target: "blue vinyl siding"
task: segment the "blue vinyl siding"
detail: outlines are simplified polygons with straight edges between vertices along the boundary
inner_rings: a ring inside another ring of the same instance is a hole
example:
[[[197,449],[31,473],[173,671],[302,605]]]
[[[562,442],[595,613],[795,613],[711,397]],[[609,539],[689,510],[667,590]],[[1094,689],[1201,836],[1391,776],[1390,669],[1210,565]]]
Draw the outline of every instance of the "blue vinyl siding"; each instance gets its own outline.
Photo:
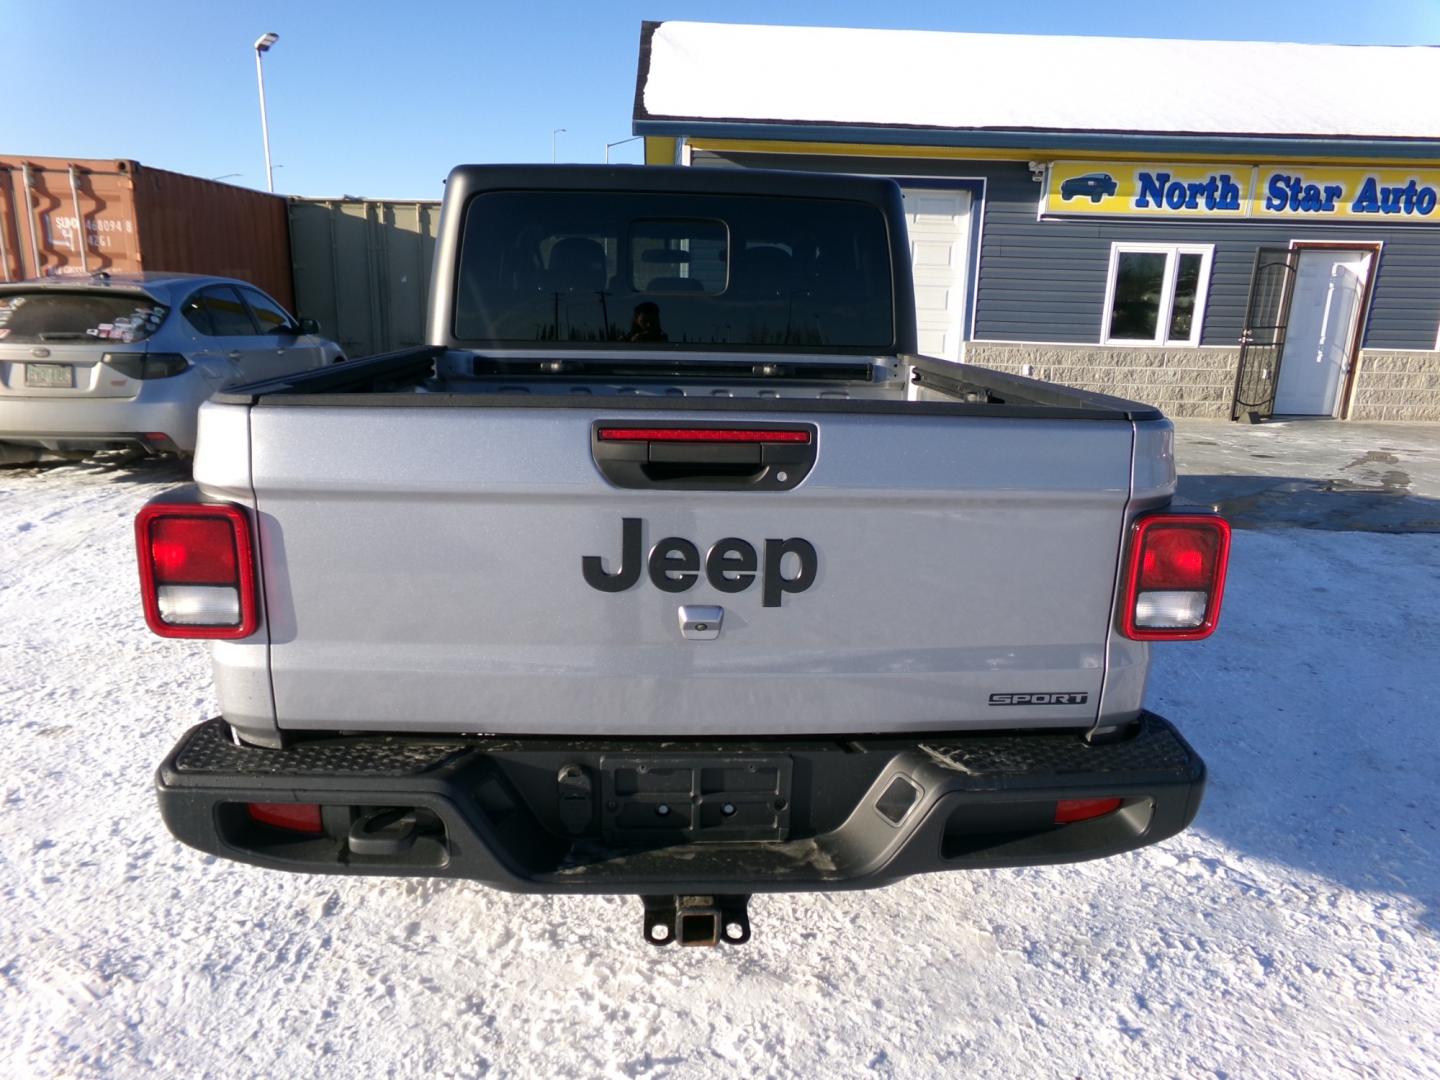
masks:
[[[1364,344],[1375,349],[1434,349],[1440,320],[1440,227],[1429,225],[1378,227],[1371,225],[1259,225],[1237,222],[1138,222],[1082,220],[1036,220],[1041,187],[1023,164],[745,154],[724,156],[697,151],[694,164],[876,173],[903,178],[981,177],[986,183],[972,339],[1099,343],[1112,242],[1213,244],[1214,252],[1201,344],[1234,346],[1240,336],[1255,253],[1260,246],[1287,246],[1292,240],[1383,243]]]

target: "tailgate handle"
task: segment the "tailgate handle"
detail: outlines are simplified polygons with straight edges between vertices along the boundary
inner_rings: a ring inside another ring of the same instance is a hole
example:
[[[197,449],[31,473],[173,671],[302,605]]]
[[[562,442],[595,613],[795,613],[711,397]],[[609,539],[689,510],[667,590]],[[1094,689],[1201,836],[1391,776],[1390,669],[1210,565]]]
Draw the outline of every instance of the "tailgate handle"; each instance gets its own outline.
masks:
[[[617,487],[681,490],[724,489],[788,490],[800,484],[816,462],[817,434],[814,424],[705,425],[684,423],[638,425],[602,420],[593,425],[591,439],[593,460],[606,479]]]

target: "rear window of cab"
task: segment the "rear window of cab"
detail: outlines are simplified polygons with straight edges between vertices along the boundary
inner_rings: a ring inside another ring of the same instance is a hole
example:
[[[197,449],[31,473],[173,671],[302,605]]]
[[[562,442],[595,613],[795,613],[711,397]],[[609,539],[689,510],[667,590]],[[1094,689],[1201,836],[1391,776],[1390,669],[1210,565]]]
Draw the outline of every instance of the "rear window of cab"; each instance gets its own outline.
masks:
[[[892,348],[896,334],[888,227],[881,209],[855,201],[746,195],[556,191],[503,191],[478,194],[467,205],[461,243],[452,329],[458,342],[537,347],[681,347],[713,349],[876,352]]]
[[[143,294],[108,291],[90,292],[66,289],[36,289],[0,293],[0,343],[36,344],[102,342],[135,342],[148,338],[163,322],[168,309]]]

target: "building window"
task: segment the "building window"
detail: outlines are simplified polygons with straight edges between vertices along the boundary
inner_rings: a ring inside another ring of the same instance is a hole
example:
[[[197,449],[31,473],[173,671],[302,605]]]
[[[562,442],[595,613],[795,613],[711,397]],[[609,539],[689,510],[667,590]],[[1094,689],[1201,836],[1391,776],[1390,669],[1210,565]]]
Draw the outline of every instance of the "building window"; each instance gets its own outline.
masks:
[[[1136,344],[1192,346],[1199,345],[1213,246],[1204,245],[1173,245],[1118,243],[1112,245],[1102,338],[1105,344]]]

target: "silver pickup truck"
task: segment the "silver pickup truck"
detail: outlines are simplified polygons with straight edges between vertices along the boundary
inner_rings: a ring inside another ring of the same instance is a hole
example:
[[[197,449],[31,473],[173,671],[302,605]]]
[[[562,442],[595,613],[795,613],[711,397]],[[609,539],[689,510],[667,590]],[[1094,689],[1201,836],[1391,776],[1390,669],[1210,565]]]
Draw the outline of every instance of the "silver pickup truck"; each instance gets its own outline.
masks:
[[[1230,539],[1223,519],[1173,511],[1172,425],[1150,407],[917,355],[909,255],[899,192],[891,181],[795,173],[647,168],[464,166],[447,180],[426,346],[221,392],[202,408],[194,485],[152,501],[136,520],[146,621],[160,636],[210,639],[223,715],[186,733],[158,771],[160,810],[177,838],[212,854],[288,871],[459,877],[518,892],[639,894],[647,942],[707,944],[748,941],[751,893],[877,887],[918,872],[1061,862],[1111,855],[1173,836],[1196,815],[1205,767],[1170,723],[1143,708],[1150,641],[1203,639],[1217,624]]]

